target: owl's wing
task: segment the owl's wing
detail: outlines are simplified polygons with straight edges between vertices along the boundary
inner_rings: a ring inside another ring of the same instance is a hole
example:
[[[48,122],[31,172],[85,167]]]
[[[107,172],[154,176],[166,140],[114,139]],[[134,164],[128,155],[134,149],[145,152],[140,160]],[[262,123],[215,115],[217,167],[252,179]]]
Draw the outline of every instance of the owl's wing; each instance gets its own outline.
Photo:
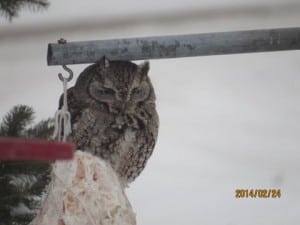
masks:
[[[117,170],[121,177],[129,183],[133,181],[142,171],[146,165],[146,164],[152,153],[157,139],[158,131],[158,123],[159,125],[158,115],[155,109],[155,103],[151,103],[150,104],[146,104],[143,108],[139,110],[135,116],[139,121],[138,123],[140,124],[138,129],[133,129],[135,130],[136,138],[133,142],[129,144],[127,153],[119,166]]]

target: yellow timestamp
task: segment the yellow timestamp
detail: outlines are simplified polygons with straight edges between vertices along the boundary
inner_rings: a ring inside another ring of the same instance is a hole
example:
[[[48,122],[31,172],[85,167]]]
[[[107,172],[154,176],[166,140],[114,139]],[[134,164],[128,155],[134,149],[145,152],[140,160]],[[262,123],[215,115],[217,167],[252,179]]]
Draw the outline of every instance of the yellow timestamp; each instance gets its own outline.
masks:
[[[235,197],[238,198],[281,198],[281,190],[279,189],[236,189],[235,192]]]

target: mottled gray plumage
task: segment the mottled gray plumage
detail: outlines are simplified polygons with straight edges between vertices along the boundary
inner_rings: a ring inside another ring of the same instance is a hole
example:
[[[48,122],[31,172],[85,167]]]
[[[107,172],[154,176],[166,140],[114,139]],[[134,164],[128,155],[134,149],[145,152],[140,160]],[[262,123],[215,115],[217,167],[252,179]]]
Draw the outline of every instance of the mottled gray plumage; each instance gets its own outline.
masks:
[[[148,62],[139,65],[126,61],[110,61],[104,57],[100,61],[86,68],[80,75],[74,87],[68,89],[68,104],[71,115],[72,133],[71,137],[77,148],[82,150],[87,151],[108,161],[123,181],[128,183],[134,180],[144,168],[147,161],[151,155],[157,138],[158,130],[158,117],[155,106],[155,94],[150,80],[148,76],[149,64]]]

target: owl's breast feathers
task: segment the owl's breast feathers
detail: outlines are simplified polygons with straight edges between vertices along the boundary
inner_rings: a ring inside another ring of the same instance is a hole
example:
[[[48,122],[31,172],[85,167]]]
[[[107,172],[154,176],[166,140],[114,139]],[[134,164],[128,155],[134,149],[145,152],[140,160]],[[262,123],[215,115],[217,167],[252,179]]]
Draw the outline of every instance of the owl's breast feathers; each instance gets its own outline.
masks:
[[[110,162],[111,165],[123,180],[127,182],[131,182],[138,176],[145,166],[148,159],[151,155],[157,138],[158,128],[158,117],[154,103],[145,103],[140,105],[133,111],[129,113],[120,112],[118,113],[112,113],[104,107],[91,100],[87,101],[83,101],[73,88],[68,93],[69,100],[68,104],[72,119],[72,141],[76,144],[78,149],[90,152]]]

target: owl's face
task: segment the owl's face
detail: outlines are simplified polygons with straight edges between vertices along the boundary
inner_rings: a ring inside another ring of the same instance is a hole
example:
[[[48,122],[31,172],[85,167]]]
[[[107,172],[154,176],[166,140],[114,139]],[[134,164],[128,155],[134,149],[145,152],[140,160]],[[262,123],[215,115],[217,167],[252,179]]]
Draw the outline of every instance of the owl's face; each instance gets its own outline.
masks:
[[[154,92],[149,78],[147,74],[149,69],[149,63],[147,62],[140,65],[125,61],[109,61],[104,57],[96,66],[94,75],[88,87],[88,91],[91,97],[98,102],[105,103],[111,111],[120,112],[129,112],[135,109],[138,105],[148,101],[154,101]]]

